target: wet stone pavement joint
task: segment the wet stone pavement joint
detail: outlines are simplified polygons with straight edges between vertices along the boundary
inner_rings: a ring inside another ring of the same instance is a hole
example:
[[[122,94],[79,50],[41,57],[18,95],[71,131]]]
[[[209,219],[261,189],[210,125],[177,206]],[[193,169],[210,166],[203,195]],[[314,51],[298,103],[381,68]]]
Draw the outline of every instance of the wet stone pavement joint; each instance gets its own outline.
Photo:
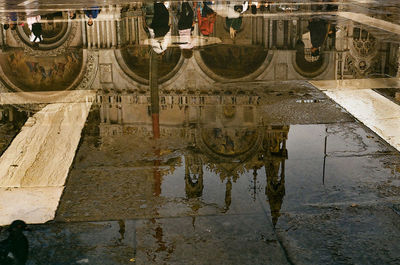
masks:
[[[393,0],[374,1],[296,2],[198,2],[62,1],[54,0],[0,1],[0,27],[0,264],[54,265],[87,264],[100,265],[147,264],[400,264],[400,107],[397,96],[400,86],[400,4]],[[25,221],[30,231],[21,224],[8,226],[17,219]]]

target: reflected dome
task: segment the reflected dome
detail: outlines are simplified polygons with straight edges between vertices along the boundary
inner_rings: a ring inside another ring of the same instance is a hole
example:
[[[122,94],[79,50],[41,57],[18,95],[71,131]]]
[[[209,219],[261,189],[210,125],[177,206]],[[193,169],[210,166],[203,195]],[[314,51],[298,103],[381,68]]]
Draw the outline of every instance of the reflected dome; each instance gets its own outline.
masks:
[[[315,73],[319,71],[323,64],[324,56],[322,55],[320,56],[315,60],[310,59],[311,55],[306,53],[307,52],[296,52],[296,63],[298,67],[299,67],[301,71],[307,74],[311,74]]]
[[[217,75],[227,78],[240,78],[248,75],[256,71],[264,62],[268,53],[263,47],[255,46],[250,47],[234,45],[220,45],[206,48],[200,52],[202,59],[207,67]]]
[[[147,45],[142,47],[127,47],[120,52],[125,63],[133,73],[144,79],[149,80],[150,54],[150,49]],[[177,47],[173,47],[168,49],[159,57],[158,64],[158,78],[161,79],[167,76],[178,64],[180,60],[181,56],[181,50]]]
[[[82,66],[82,51],[76,50],[70,50],[56,56],[31,56],[26,54],[21,50],[13,50],[1,55],[0,64],[5,75],[13,85],[24,91],[58,91],[67,89],[74,81],[80,73]]]
[[[214,153],[218,155],[227,156],[234,156],[243,154],[249,151],[257,142],[259,136],[255,128],[254,130],[248,128],[244,129],[232,128],[205,128],[201,130],[201,135],[203,143]]]

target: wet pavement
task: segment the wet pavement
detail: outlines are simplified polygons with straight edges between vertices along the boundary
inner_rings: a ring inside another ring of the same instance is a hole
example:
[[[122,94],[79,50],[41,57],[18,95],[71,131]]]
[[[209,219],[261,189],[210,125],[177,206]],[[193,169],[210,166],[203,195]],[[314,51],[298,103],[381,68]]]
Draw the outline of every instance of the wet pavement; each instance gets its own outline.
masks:
[[[57,265],[84,264],[400,264],[400,69],[400,26],[398,1],[277,2],[229,3],[221,2],[199,3],[171,1],[163,3],[115,1],[0,1],[1,22],[0,95],[0,264]],[[6,226],[16,219],[26,221],[30,231]],[[29,241],[28,260],[21,256],[26,251],[25,238]]]

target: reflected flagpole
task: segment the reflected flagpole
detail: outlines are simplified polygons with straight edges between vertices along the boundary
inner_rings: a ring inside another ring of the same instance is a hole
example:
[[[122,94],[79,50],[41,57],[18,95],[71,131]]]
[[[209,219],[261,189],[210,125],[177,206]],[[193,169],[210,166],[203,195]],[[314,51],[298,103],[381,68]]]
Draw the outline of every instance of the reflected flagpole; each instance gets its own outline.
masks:
[[[153,135],[154,139],[156,139],[160,138],[159,117],[159,99],[158,76],[158,55],[151,48],[150,52],[149,83],[150,83],[151,105],[152,125],[153,131]]]
[[[158,55],[151,48],[150,53],[149,80],[150,85],[151,107],[152,124],[153,136],[154,139],[160,139],[159,112],[159,99],[158,76]],[[158,197],[161,193],[161,173],[159,168],[160,164],[160,160],[158,159],[160,155],[160,149],[156,147],[155,152],[157,159],[154,160],[153,176],[154,184],[154,194]]]

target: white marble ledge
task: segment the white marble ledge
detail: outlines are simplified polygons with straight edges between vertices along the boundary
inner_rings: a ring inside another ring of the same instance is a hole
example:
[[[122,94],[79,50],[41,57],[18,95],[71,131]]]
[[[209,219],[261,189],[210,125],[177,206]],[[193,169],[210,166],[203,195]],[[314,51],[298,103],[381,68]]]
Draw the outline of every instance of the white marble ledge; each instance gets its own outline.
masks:
[[[354,91],[327,91],[325,92],[328,96],[341,105],[354,116],[359,119],[366,120],[373,120],[371,121],[386,119],[392,119],[396,118],[400,119],[400,106],[388,99],[383,96],[372,90],[360,90]]]
[[[382,88],[400,88],[400,78],[377,78],[373,79],[356,79],[334,80],[327,80],[309,81],[312,85],[323,91],[351,90],[373,89]]]
[[[0,188],[0,226],[6,225],[10,224],[13,220],[20,219],[28,223],[43,223],[53,219],[58,206],[59,200],[63,191],[63,187],[44,187],[40,188]]]
[[[399,34],[400,34],[400,25],[395,24],[387,21],[371,17],[367,15],[359,13],[349,12],[337,12],[338,15],[345,18],[355,21],[359,23],[384,30],[392,33]]]
[[[335,101],[366,126],[368,127],[396,149],[400,151],[400,106],[372,90],[351,90],[347,91],[325,91],[325,94]]]
[[[365,125],[367,126],[381,137],[391,145],[400,151],[400,119],[382,119],[384,120],[379,120],[373,123],[367,120]]]
[[[20,132],[0,158],[0,187],[59,187],[64,185],[80,139],[82,130],[91,107],[91,103],[58,103],[48,105],[29,119],[26,125],[22,127]]]
[[[4,93],[0,93],[0,105],[11,104],[39,104],[62,103],[71,103],[92,102],[94,101],[96,92],[91,90],[72,90],[70,91],[62,91],[40,92],[26,92]]]

